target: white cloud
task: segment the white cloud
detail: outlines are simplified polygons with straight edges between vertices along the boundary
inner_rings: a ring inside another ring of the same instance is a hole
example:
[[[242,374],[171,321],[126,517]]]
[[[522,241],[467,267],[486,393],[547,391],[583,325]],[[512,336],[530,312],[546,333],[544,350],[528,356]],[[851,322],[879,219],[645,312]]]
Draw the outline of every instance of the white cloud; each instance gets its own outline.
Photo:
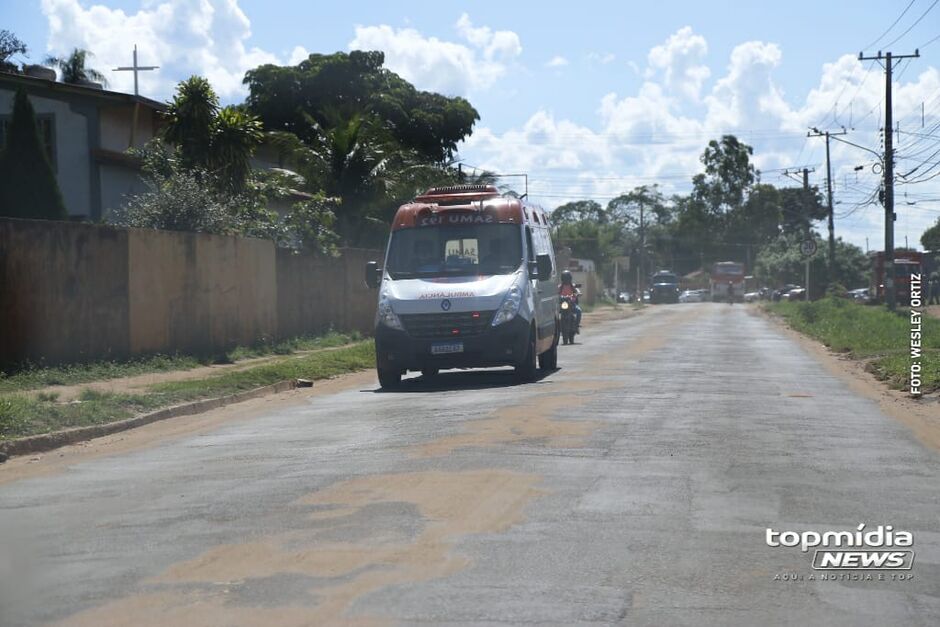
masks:
[[[772,79],[773,70],[778,66],[782,57],[781,50],[775,44],[753,41],[738,45],[733,49],[727,74],[719,80],[706,100],[708,107],[708,125],[732,131],[737,128],[765,128],[769,125],[779,124],[789,113],[789,108]]]
[[[560,68],[569,65],[569,61],[565,57],[557,55],[544,64],[549,68]]]
[[[764,171],[763,181],[782,186],[797,184],[770,170],[807,164],[816,166],[810,184],[824,185],[824,142],[804,137],[808,126],[821,125],[826,128],[856,125],[848,139],[878,151],[884,84],[883,72],[879,66],[868,67],[849,54],[821,67],[819,83],[804,95],[788,98],[773,79],[784,52],[774,43],[751,41],[735,46],[722,73],[708,89],[709,69],[703,64],[708,44],[689,29],[682,29],[649,52],[649,66],[636,74],[646,77],[635,93],[622,96],[611,92],[600,99],[594,120],[581,123],[556,117],[548,110],[540,107],[521,126],[498,134],[483,126],[461,148],[461,156],[476,165],[498,172],[528,172],[531,198],[549,207],[584,198],[605,201],[637,185],[659,183],[667,193],[688,191],[692,174],[701,171],[699,156],[709,140],[731,132],[754,147],[754,164]],[[880,206],[863,205],[870,193],[877,190],[880,181],[871,168],[876,156],[833,140],[831,148],[835,189],[837,235],[863,247],[867,235],[877,249],[883,213]],[[940,122],[935,106],[940,100],[940,70],[927,66],[916,76],[895,74],[894,118],[916,133],[920,126],[921,103],[927,102],[927,125]],[[937,205],[923,199],[940,197],[940,176],[931,183],[898,187],[898,238],[906,233],[912,246],[921,232],[937,219]],[[898,172],[907,172],[933,152],[920,153],[929,139],[916,144],[917,136],[903,134],[898,151]]]
[[[703,36],[694,34],[691,27],[685,26],[669,37],[665,43],[651,49],[648,56],[647,78],[652,78],[662,73],[664,85],[675,93],[693,100],[697,99],[704,83],[712,73],[702,62],[707,53],[707,43]]]
[[[456,26],[458,33],[475,47],[482,49],[486,60],[510,60],[522,53],[522,47],[518,35],[512,31],[493,31],[488,27],[474,27],[468,15],[464,12],[458,20]]]
[[[309,57],[310,53],[307,49],[302,46],[295,46],[287,62],[291,65],[296,65],[305,60]]]
[[[380,50],[385,53],[385,66],[421,89],[436,91],[450,95],[465,95],[474,90],[487,89],[506,73],[508,66],[522,51],[518,35],[511,31],[494,31],[488,27],[474,27],[467,14],[463,14],[455,25],[458,34],[471,45],[466,45],[425,36],[413,28],[396,29],[388,25],[368,26],[356,26],[354,39],[349,43],[349,49]]]
[[[177,81],[194,74],[205,76],[224,100],[238,99],[246,93],[242,81],[245,71],[262,64],[280,62],[276,55],[246,44],[251,35],[249,19],[234,0],[171,0],[146,2],[136,14],[98,4],[85,5],[77,0],[42,0],[42,9],[49,23],[48,52],[63,56],[76,46],[94,51],[89,65],[105,74],[112,88],[121,91],[133,91],[133,76],[128,72],[110,72],[113,67],[130,65],[133,46],[138,45],[141,65],[160,65],[159,71],[140,73],[141,94],[155,98],[166,98],[171,94]]]

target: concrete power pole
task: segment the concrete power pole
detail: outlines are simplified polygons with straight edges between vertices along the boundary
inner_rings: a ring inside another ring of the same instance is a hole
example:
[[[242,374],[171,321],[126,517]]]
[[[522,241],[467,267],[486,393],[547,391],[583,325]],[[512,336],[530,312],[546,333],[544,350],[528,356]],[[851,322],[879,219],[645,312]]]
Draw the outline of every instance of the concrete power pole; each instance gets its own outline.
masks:
[[[644,207],[643,202],[639,203],[640,215],[639,227],[640,237],[640,244],[638,257],[636,281],[636,293],[637,301],[641,304],[643,303],[642,292],[642,283],[641,279],[644,265],[645,249],[645,235],[644,212]]]
[[[896,305],[894,254],[894,223],[896,216],[894,209],[894,155],[892,131],[893,122],[892,99],[892,77],[894,61],[909,58],[919,58],[919,51],[915,50],[914,55],[894,55],[890,52],[883,54],[879,51],[877,55],[865,57],[861,52],[858,57],[860,61],[875,60],[882,62],[885,69],[885,113],[884,136],[884,196],[885,218],[884,282],[885,300],[889,309],[894,310]]]
[[[826,141],[827,192],[828,218],[828,263],[830,270],[834,268],[835,256],[834,217],[831,164],[830,159],[830,137],[848,134],[844,129],[840,132],[832,133],[828,131],[822,132],[815,127],[806,135],[809,137],[825,137]]]

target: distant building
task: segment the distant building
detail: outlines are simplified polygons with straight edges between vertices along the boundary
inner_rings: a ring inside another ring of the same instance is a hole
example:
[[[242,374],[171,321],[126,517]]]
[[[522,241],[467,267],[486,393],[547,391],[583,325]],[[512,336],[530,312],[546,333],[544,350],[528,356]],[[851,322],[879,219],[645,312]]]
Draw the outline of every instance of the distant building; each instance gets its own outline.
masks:
[[[5,143],[6,129],[11,117],[14,94],[18,88],[25,88],[36,113],[42,140],[57,178],[68,213],[72,219],[98,221],[107,217],[110,211],[122,205],[126,196],[144,191],[145,187],[140,178],[140,160],[128,153],[129,148],[142,148],[159,130],[164,104],[147,98],[102,89],[94,84],[77,85],[58,82],[40,67],[25,74],[0,72],[0,147]]]

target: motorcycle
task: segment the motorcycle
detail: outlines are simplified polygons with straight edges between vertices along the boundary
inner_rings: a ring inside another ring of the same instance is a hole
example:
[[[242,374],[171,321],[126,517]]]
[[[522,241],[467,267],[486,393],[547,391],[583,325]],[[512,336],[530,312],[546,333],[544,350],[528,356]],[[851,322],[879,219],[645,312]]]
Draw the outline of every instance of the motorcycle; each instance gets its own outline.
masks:
[[[561,336],[563,344],[570,344],[574,343],[574,337],[578,331],[576,321],[576,313],[575,309],[577,302],[575,298],[571,296],[561,296],[559,305],[560,313],[560,324]]]

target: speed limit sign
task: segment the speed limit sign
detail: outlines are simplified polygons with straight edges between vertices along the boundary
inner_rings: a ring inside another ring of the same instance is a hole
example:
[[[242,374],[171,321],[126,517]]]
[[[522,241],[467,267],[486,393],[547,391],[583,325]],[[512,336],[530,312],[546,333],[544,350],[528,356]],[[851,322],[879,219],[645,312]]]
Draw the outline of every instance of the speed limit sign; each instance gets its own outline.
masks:
[[[803,256],[807,257],[811,256],[815,254],[817,250],[817,245],[815,239],[806,239],[800,242],[800,251]]]

